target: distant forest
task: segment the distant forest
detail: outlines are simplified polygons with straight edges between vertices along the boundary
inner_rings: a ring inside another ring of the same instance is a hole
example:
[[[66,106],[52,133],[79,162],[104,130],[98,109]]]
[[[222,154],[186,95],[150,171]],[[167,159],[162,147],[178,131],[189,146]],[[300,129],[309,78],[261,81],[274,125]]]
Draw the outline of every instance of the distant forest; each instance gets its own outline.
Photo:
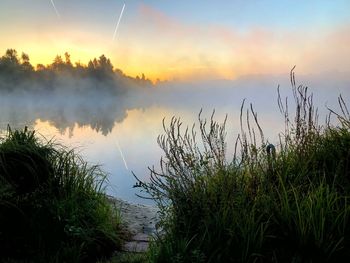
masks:
[[[120,69],[114,69],[110,59],[103,55],[98,58],[91,59],[86,66],[78,62],[73,64],[70,59],[70,55],[67,51],[63,57],[58,54],[50,65],[37,64],[35,68],[30,62],[29,54],[23,53],[19,56],[18,52],[14,49],[8,49],[3,56],[0,57],[0,92],[20,92],[24,91],[35,92],[46,92],[48,93],[66,91],[74,93],[93,91],[117,95],[123,93],[131,88],[149,87],[153,85],[145,76],[133,78],[125,75]]]

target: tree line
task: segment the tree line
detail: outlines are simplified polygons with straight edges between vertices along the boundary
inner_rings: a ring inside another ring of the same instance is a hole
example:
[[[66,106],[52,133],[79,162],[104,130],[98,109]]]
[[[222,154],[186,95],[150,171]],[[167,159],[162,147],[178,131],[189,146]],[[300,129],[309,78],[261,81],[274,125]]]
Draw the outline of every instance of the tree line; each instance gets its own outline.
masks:
[[[134,87],[147,87],[152,85],[151,81],[146,78],[144,74],[140,77],[133,78],[126,75],[119,69],[115,69],[110,60],[104,55],[89,61],[87,65],[78,62],[72,63],[70,53],[65,52],[63,56],[57,55],[50,65],[37,64],[35,68],[30,62],[29,54],[22,52],[20,56],[15,49],[7,49],[4,55],[0,57],[0,91],[5,91],[9,92],[18,90],[22,91],[40,91],[51,92],[57,90],[64,90],[80,92],[84,90],[94,90],[111,92],[117,94],[124,91],[129,88]]]

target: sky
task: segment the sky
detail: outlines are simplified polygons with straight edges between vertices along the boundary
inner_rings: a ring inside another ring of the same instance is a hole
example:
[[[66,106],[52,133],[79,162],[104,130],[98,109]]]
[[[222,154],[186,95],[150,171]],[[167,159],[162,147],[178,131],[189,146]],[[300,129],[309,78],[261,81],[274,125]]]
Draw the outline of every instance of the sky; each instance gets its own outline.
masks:
[[[24,52],[30,55],[32,65],[51,63],[56,55],[69,52],[73,61],[85,63],[90,59],[104,54],[111,59],[114,66],[128,75],[133,76],[144,74],[152,80],[187,80],[232,79],[247,75],[266,74],[286,74],[296,64],[298,71],[307,74],[327,72],[349,72],[350,60],[350,0],[310,0],[306,1],[290,0],[232,0],[206,1],[184,0],[175,1],[169,0],[128,0],[124,1],[116,0],[53,0],[57,10],[57,15],[50,0],[0,0],[0,53],[3,54],[7,48],[15,48],[19,53]],[[115,38],[112,38],[124,3],[125,7]]]

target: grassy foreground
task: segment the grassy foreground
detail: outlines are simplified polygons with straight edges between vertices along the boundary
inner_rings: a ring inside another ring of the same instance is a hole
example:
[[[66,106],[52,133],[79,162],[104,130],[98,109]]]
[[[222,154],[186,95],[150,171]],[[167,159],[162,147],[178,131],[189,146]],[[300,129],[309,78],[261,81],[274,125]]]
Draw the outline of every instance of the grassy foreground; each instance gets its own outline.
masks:
[[[165,134],[159,137],[158,143],[164,152],[160,170],[151,169],[151,182],[138,182],[155,201],[162,212],[162,235],[156,237],[148,253],[148,262],[343,262],[350,258],[350,115],[343,98],[339,97],[340,114],[331,111],[324,125],[319,125],[317,111],[313,106],[312,97],[308,95],[306,87],[296,86],[293,71],[291,77],[295,105],[295,113],[292,117],[288,111],[288,104],[279,96],[278,102],[281,112],[285,117],[285,131],[280,134],[280,142],[275,145],[270,144],[265,138],[252,105],[247,112],[242,104],[240,125],[241,132],[237,139],[233,161],[227,159],[225,123],[214,122],[213,116],[209,122],[199,116],[199,134],[193,129],[182,129],[180,119],[173,118],[169,126],[164,125]],[[337,125],[330,125],[329,117],[337,118]]]
[[[137,183],[156,201],[161,213],[161,233],[151,244],[149,251],[144,254],[121,254],[109,261],[105,261],[120,245],[120,216],[109,205],[101,187],[105,177],[98,167],[87,165],[77,154],[51,142],[41,142],[31,131],[8,131],[8,135],[0,142],[0,262],[85,262],[142,263],[191,262],[346,262],[350,257],[350,115],[343,98],[339,97],[340,114],[331,111],[325,123],[319,126],[317,112],[305,86],[296,86],[293,71],[291,77],[295,104],[295,115],[290,115],[287,104],[279,97],[278,105],[285,118],[285,129],[278,144],[272,145],[266,140],[252,106],[246,111],[242,103],[240,123],[241,132],[236,141],[233,160],[228,159],[225,124],[216,122],[213,117],[208,121],[199,116],[199,133],[194,129],[181,129],[181,120],[173,118],[169,126],[164,125],[165,134],[159,137],[158,143],[164,151],[160,170],[151,169],[151,181]],[[330,125],[330,116],[337,119],[337,125]]]
[[[7,136],[1,139],[0,146],[0,262],[94,262],[98,259],[109,257],[121,244],[118,233],[120,226],[120,218],[118,212],[111,207],[102,191],[102,186],[105,176],[97,166],[89,166],[74,152],[54,143],[41,141],[34,133],[26,129],[22,131],[13,131],[9,128]]]

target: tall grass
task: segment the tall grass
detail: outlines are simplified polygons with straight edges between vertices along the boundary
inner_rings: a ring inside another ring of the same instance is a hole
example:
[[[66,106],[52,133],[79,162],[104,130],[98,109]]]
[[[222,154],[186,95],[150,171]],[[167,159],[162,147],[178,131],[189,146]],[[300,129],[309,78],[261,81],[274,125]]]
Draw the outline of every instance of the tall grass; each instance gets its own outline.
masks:
[[[227,160],[225,122],[219,123],[214,120],[214,114],[208,122],[199,115],[199,134],[195,128],[183,130],[181,121],[176,118],[172,119],[169,126],[164,124],[165,134],[158,137],[158,143],[165,153],[160,162],[160,171],[151,167],[151,178],[149,182],[139,182],[143,189],[157,204],[160,209],[162,218],[162,235],[156,238],[149,252],[150,262],[323,262],[328,261],[339,262],[350,256],[349,230],[350,156],[350,122],[349,113],[343,98],[339,96],[340,114],[330,111],[330,115],[323,125],[318,124],[318,113],[313,104],[313,96],[309,95],[307,87],[296,85],[293,69],[290,75],[296,114],[290,115],[287,99],[283,101],[278,91],[278,105],[285,119],[285,130],[280,135],[279,144],[273,145],[266,140],[264,134],[252,105],[246,111],[243,101],[240,119],[241,132],[236,141],[233,160]],[[329,120],[332,115],[339,120],[339,125],[333,126]]]
[[[99,258],[107,257],[120,246],[120,239],[118,235],[120,224],[119,213],[111,208],[103,192],[102,185],[106,177],[98,166],[90,166],[76,153],[52,142],[47,142],[38,139],[34,132],[27,129],[20,131],[12,131],[9,127],[7,135],[1,139],[0,152],[0,261],[10,260],[25,260],[29,262],[94,262]]]

